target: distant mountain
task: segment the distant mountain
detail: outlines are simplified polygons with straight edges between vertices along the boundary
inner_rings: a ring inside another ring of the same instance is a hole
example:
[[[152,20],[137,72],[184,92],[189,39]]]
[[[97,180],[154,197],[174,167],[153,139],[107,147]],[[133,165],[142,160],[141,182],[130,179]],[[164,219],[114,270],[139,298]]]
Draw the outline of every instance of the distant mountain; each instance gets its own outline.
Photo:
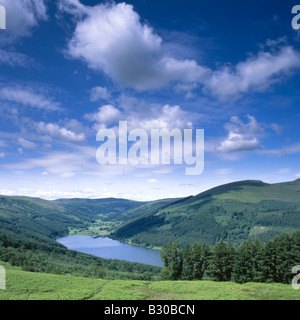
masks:
[[[52,203],[62,207],[69,212],[76,213],[76,214],[88,216],[95,219],[101,217],[110,220],[110,221],[115,220],[125,221],[127,219],[122,215],[126,212],[146,204],[149,202],[142,202],[124,199],[112,198],[88,199],[74,198],[72,199],[60,199],[52,201]]]
[[[100,218],[107,218],[114,219],[118,217],[128,210],[133,209],[146,203],[122,199],[115,199],[111,198],[103,199],[61,199],[53,201],[49,201],[38,198],[26,197],[0,196],[0,231],[8,231],[28,238],[37,239],[48,242],[49,241],[68,234],[70,229],[86,229]]]
[[[43,241],[48,241],[68,234],[70,230],[90,230],[91,234],[100,231],[108,232],[114,238],[147,246],[156,246],[161,247],[169,241],[177,240],[181,245],[194,242],[205,242],[209,244],[214,244],[221,240],[238,244],[250,237],[256,237],[263,241],[270,239],[284,231],[300,230],[300,179],[294,181],[274,184],[268,184],[261,181],[250,180],[234,182],[216,187],[194,196],[179,198],[162,199],[154,201],[142,202],[124,199],[107,198],[101,199],[60,199],[53,201],[49,201],[37,198],[0,196],[0,230]]]
[[[11,233],[21,235],[27,238],[37,239],[43,241],[49,241],[49,239],[54,238],[67,233],[69,225],[78,225],[78,218],[70,215],[66,213],[64,208],[49,201],[37,198],[25,197],[0,196],[0,231],[10,232]]]
[[[118,239],[148,246],[162,246],[169,241],[177,241],[182,245],[194,242],[205,242],[212,245],[221,240],[235,244],[239,244],[247,238],[258,238],[263,241],[274,238],[278,234],[300,229],[300,179],[291,182],[268,184],[261,181],[246,180],[222,185],[211,189],[194,196],[182,199],[178,202],[171,203],[155,210],[148,210],[139,217],[122,225],[113,236]]]

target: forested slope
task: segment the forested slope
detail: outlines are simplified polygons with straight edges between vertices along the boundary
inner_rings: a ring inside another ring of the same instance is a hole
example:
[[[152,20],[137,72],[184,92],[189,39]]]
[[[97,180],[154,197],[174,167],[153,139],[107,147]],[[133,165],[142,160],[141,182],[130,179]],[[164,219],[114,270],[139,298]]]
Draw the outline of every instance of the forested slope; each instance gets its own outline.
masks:
[[[273,238],[283,232],[288,232],[300,229],[300,179],[292,182],[276,184],[267,184],[260,181],[241,181],[220,186],[173,204],[166,206],[155,211],[147,212],[134,220],[124,224],[113,235],[118,239],[129,240],[135,243],[148,246],[162,246],[167,242],[176,240],[182,246],[196,241],[212,244],[222,240],[238,245],[248,238],[257,238],[263,241]]]

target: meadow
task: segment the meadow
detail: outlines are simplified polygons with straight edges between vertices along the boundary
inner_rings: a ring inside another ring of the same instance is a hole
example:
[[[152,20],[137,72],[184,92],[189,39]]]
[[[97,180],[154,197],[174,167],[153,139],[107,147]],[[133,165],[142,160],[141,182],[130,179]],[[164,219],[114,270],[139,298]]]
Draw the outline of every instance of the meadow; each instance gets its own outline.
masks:
[[[300,290],[293,289],[291,285],[270,283],[270,284],[253,283],[239,284],[231,282],[195,281],[148,281],[126,280],[110,280],[78,277],[66,275],[58,275],[29,272],[14,268],[8,268],[6,271],[6,289],[0,290],[0,300],[174,300],[280,300],[300,300]]]

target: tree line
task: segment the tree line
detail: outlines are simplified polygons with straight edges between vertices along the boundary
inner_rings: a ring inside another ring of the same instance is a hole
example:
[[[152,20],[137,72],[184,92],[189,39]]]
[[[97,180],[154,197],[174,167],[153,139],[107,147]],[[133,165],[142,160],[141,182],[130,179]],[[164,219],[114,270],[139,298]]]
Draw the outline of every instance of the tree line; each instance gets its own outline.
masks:
[[[250,239],[243,242],[238,248],[221,240],[213,246],[209,246],[204,243],[198,243],[188,244],[184,247],[180,247],[177,242],[170,242],[164,246],[161,252],[161,258],[164,264],[160,274],[160,280],[201,280],[224,281],[233,281],[238,283],[255,282],[261,282],[265,283],[272,282],[289,284],[294,276],[292,273],[293,266],[300,265],[300,230],[289,234],[284,233],[264,243],[257,239],[255,240]]]

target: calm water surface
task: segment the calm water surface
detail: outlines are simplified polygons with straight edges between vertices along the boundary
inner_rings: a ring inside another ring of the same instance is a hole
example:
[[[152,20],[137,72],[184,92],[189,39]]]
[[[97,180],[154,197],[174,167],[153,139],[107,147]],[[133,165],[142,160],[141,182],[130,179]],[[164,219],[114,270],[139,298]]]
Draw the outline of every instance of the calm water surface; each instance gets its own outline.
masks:
[[[70,236],[57,239],[57,241],[71,250],[75,250],[80,252],[94,255],[102,258],[109,259],[114,259],[125,260],[133,262],[138,262],[158,266],[162,266],[163,264],[160,258],[160,252],[157,250],[149,249],[128,244],[122,243],[118,241],[105,237],[94,238],[89,236]]]

